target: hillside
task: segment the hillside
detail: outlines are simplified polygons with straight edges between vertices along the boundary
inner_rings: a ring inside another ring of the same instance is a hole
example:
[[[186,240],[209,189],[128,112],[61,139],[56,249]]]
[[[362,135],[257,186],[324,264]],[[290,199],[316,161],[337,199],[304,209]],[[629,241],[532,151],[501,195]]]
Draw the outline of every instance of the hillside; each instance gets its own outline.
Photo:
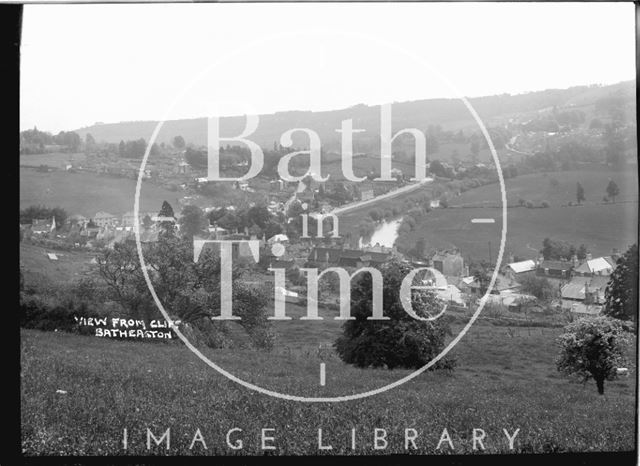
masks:
[[[506,94],[468,99],[486,125],[498,124],[518,115],[541,111],[552,107],[593,106],[597,100],[620,91],[625,97],[628,106],[635,112],[635,81],[628,81],[606,86],[578,86],[565,89],[553,89],[514,95]],[[379,138],[379,106],[370,106],[361,104],[350,108],[323,112],[300,111],[278,112],[274,114],[260,115],[260,125],[250,138],[265,147],[271,147],[284,131],[294,128],[307,127],[317,132],[329,149],[339,148],[339,139],[335,130],[339,128],[341,120],[353,118],[354,127],[367,130],[353,139],[356,149],[358,140],[371,143]],[[457,99],[429,99],[406,102],[394,103],[393,108],[394,129],[409,127],[425,128],[431,124],[438,124],[449,130],[467,129],[478,130],[463,102]],[[149,139],[158,121],[133,121],[108,124],[100,124],[75,130],[83,139],[89,132],[98,141],[117,143],[121,140]],[[156,141],[168,143],[177,135],[182,135],[187,142],[199,145],[206,145],[206,118],[166,121]],[[239,116],[221,118],[221,134],[239,134],[245,124],[245,117]],[[294,145],[307,145],[306,137],[294,138]]]
[[[25,455],[89,455],[122,454],[165,455],[169,452],[160,448],[146,449],[145,428],[151,428],[156,436],[170,427],[172,455],[262,455],[259,428],[275,428],[276,455],[318,454],[317,429],[322,427],[326,442],[334,446],[327,454],[419,453],[424,454],[473,453],[470,437],[473,428],[483,428],[487,434],[485,453],[534,453],[590,451],[631,451],[634,447],[634,424],[635,364],[630,366],[629,377],[607,384],[607,396],[599,397],[592,382],[586,385],[564,377],[555,370],[553,347],[559,328],[508,328],[476,323],[451,354],[458,359],[458,368],[451,374],[427,372],[398,388],[376,396],[343,404],[293,403],[259,395],[224,379],[180,345],[111,341],[101,338],[25,330],[21,331],[22,390],[21,394],[22,448]],[[406,370],[356,369],[343,363],[334,356],[327,358],[327,387],[318,386],[318,366],[321,360],[312,346],[268,353],[242,349],[205,351],[216,363],[242,377],[272,388],[308,395],[329,395],[356,392],[390,383],[407,374]],[[387,429],[390,443],[384,452],[374,452],[372,443],[374,427]],[[236,436],[243,439],[243,449],[235,451],[226,446],[224,434],[234,426],[244,430]],[[404,428],[416,428],[419,433],[415,451],[404,450]],[[436,448],[442,429],[447,428],[456,450]],[[501,429],[520,430],[511,452]],[[208,451],[197,441],[192,451],[189,447],[196,428],[202,429]],[[357,445],[354,452],[349,445],[350,428],[357,427]],[[123,428],[128,430],[128,451],[122,449]]]

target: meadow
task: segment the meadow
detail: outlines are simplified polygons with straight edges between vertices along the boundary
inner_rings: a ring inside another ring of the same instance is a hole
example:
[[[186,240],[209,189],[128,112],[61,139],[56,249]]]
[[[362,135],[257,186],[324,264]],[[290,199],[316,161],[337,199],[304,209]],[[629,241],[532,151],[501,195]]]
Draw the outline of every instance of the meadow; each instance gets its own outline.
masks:
[[[87,158],[84,153],[46,153],[44,154],[21,154],[19,160],[21,166],[26,167],[38,167],[41,165],[46,165],[50,167],[54,167],[60,169],[64,169],[69,164],[76,166],[85,162]]]
[[[50,207],[61,206],[70,214],[80,214],[90,218],[98,211],[105,211],[113,214],[120,215],[133,210],[136,181],[132,179],[85,173],[72,173],[61,171],[46,173],[39,172],[33,169],[20,167],[20,208],[41,204]],[[177,211],[179,207],[178,200],[181,195],[177,192],[173,192],[152,184],[143,182],[142,186],[140,207],[140,211],[159,211],[163,201],[167,200]]]
[[[512,207],[507,210],[507,230],[504,261],[511,255],[524,259],[536,258],[544,238],[549,237],[556,240],[563,240],[576,245],[585,244],[594,257],[611,254],[613,248],[623,251],[637,241],[638,202],[637,175],[629,172],[577,171],[571,172],[527,175],[506,181],[507,204]],[[493,184],[465,192],[451,200],[451,205],[460,208],[439,209],[432,211],[426,218],[405,240],[410,245],[422,237],[426,239],[428,248],[447,248],[456,246],[467,256],[477,259],[496,259],[500,242],[502,223],[499,185]],[[614,204],[603,204],[601,200],[610,177],[620,186],[620,195]],[[576,185],[578,181],[584,186],[586,200],[582,206],[568,207],[568,202],[575,202]],[[472,218],[495,218],[495,224],[471,224]],[[519,199],[531,200],[536,208],[517,207]],[[551,205],[547,208],[537,208],[545,200]],[[552,178],[559,183],[552,185]]]
[[[486,453],[606,451],[631,451],[634,447],[635,362],[629,366],[629,377],[605,384],[605,395],[599,397],[593,383],[583,384],[560,375],[554,367],[556,328],[505,328],[478,321],[449,354],[457,358],[458,366],[452,373],[427,372],[399,387],[373,397],[340,403],[303,403],[276,399],[248,390],[216,373],[179,343],[146,343],[28,330],[21,331],[21,385],[22,447],[24,455],[113,454],[227,455],[264,454],[260,440],[261,428],[273,428],[276,450],[268,454],[375,454],[404,453],[438,454],[473,453],[472,430],[477,427],[487,432],[484,444]],[[405,370],[357,369],[344,364],[331,353],[319,352],[311,343],[292,337],[300,342],[285,351],[263,352],[247,349],[209,350],[205,353],[221,367],[232,370],[238,377],[290,393],[308,396],[327,396],[359,392],[393,382],[409,372]],[[171,449],[146,445],[146,428],[158,437],[171,427]],[[234,451],[225,444],[225,433],[232,428],[243,429],[234,436],[243,440],[243,449]],[[374,428],[386,429],[388,446],[385,450],[373,450]],[[417,430],[416,450],[405,450],[405,429]],[[445,427],[451,437],[454,450],[445,442],[440,449],[435,448]],[[327,363],[326,387],[319,386],[319,362]],[[318,451],[317,429],[323,429],[323,443],[334,447],[329,451]],[[207,450],[198,442],[189,449],[198,427],[207,443]],[[512,434],[519,429],[512,451],[502,429]],[[351,429],[356,428],[356,450],[351,450]],[[123,449],[122,438],[126,427],[128,439],[127,451]]]
[[[601,169],[522,175],[505,181],[507,204],[507,236],[504,254],[504,261],[511,255],[525,259],[536,258],[545,237],[567,241],[578,246],[584,243],[594,256],[611,254],[613,247],[622,251],[637,241],[638,199],[637,174],[631,171],[615,172]],[[412,232],[399,239],[397,244],[412,247],[421,237],[426,240],[427,250],[458,247],[466,258],[496,260],[502,231],[502,215],[500,186],[496,183],[469,190],[459,195],[449,195],[450,208],[432,210]],[[433,189],[443,190],[447,187],[432,183],[421,190],[357,210],[351,211],[340,217],[341,234],[354,230],[371,209],[376,208],[382,211],[396,207],[403,211],[405,199],[425,193],[434,199]],[[605,204],[601,201],[610,178],[621,188],[615,204]],[[575,203],[577,181],[583,185],[586,199],[581,206],[568,206],[569,202]],[[471,224],[473,218],[494,218],[494,224]],[[519,206],[520,199],[532,202],[535,208]],[[546,208],[538,207],[545,201],[550,205]]]
[[[59,285],[64,285],[90,275],[97,276],[97,265],[90,262],[96,255],[80,250],[59,251],[32,244],[25,242],[21,242],[19,248],[19,256],[26,283],[42,285],[46,284]],[[55,253],[58,259],[57,261],[50,260],[46,254],[51,252]]]

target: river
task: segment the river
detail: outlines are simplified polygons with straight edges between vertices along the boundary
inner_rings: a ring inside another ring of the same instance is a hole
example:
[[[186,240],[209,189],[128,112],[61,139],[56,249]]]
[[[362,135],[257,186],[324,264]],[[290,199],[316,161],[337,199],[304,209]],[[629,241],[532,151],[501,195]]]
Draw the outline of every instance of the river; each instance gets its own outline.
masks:
[[[392,248],[398,236],[398,228],[401,222],[401,218],[389,221],[384,221],[377,226],[370,239],[366,240],[362,236],[359,240],[359,247],[368,246],[374,246],[378,244],[382,246]]]

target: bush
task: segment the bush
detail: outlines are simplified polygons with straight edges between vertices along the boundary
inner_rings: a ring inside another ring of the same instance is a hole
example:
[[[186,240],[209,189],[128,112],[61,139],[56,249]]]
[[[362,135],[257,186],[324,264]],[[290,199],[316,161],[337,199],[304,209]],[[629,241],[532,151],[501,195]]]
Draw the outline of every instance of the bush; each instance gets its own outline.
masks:
[[[93,329],[89,327],[79,327],[74,317],[100,317],[98,313],[91,309],[87,303],[83,302],[79,302],[69,299],[60,302],[55,299],[49,298],[44,298],[38,295],[27,295],[21,294],[20,299],[20,326],[24,328],[28,328],[46,331],[62,331],[83,334],[93,334]]]
[[[526,207],[530,209],[534,207],[534,206],[533,202],[529,201],[526,201]]]
[[[534,276],[525,276],[521,281],[521,291],[527,294],[535,296],[536,298],[544,300],[552,298],[555,294],[555,288],[546,278]]]
[[[549,203],[546,201],[542,201],[541,206],[542,208],[546,208],[550,207]]]
[[[347,321],[343,326],[343,334],[333,343],[339,356],[344,362],[360,367],[419,368],[425,365],[441,352],[444,347],[446,335],[450,333],[448,324],[442,319],[427,321],[416,320],[407,314],[401,305],[399,292],[402,280],[412,268],[394,259],[382,268],[383,281],[383,313],[391,320],[366,320],[371,314],[372,279],[369,273],[363,273],[352,283],[352,315],[356,319]],[[413,308],[417,315],[423,318],[440,313],[441,305],[432,294],[423,290],[414,290],[412,298]],[[441,360],[432,367],[437,369],[452,368],[456,365],[454,360]]]

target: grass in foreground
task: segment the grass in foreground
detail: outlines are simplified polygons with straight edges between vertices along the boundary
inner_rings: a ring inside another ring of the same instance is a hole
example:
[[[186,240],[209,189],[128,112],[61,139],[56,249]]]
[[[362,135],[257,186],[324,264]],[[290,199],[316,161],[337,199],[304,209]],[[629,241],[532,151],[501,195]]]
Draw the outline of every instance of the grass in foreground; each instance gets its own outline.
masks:
[[[459,362],[454,374],[428,373],[383,394],[361,400],[328,404],[311,404],[274,399],[243,388],[210,369],[182,345],[112,341],[91,337],[23,330],[22,334],[21,399],[23,452],[27,455],[177,454],[182,455],[279,454],[472,453],[472,428],[484,429],[486,452],[627,451],[634,449],[635,362],[627,378],[605,385],[606,395],[599,397],[593,384],[584,385],[559,376],[554,367],[556,329],[520,329],[510,337],[506,329],[476,324],[452,352]],[[327,387],[319,387],[319,359],[312,349],[301,346],[296,351],[267,354],[249,350],[209,351],[213,360],[236,374],[271,388],[309,396],[346,394],[393,382],[409,371],[363,370],[344,365],[334,357],[327,358]],[[162,447],[146,448],[146,428],[158,437],[171,427],[171,448],[168,452]],[[276,451],[262,451],[260,437],[262,428],[274,428]],[[243,450],[233,450],[226,445],[225,434],[234,427],[244,430],[231,435],[243,440]],[[388,445],[384,450],[373,450],[374,428],[386,429]],[[416,450],[405,450],[405,428],[417,430]],[[455,450],[451,450],[446,442],[436,449],[444,427],[449,431]],[[520,428],[512,451],[502,429],[512,432]],[[329,451],[318,451],[318,428],[323,429],[323,443],[334,447]],[[198,427],[209,449],[200,442],[189,448]],[[124,428],[128,430],[128,450],[121,448]],[[351,429],[356,428],[356,450],[351,450]]]

